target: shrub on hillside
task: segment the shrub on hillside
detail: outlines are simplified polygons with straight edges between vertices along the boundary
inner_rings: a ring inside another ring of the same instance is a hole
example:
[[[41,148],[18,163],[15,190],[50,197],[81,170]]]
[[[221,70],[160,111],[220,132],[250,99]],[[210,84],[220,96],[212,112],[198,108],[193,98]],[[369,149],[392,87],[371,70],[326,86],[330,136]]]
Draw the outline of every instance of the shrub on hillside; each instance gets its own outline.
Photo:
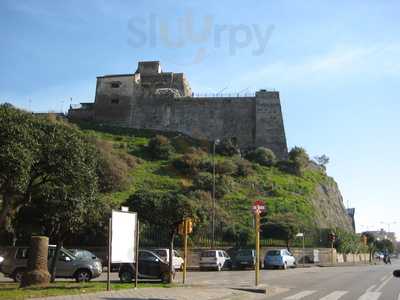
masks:
[[[231,175],[235,173],[237,169],[237,167],[235,163],[230,160],[222,160],[224,161],[220,161],[216,162],[215,166],[215,170],[217,174],[224,175]]]
[[[232,156],[238,154],[240,154],[240,150],[235,140],[231,138],[227,138],[229,139],[223,139],[217,144],[216,145],[216,153],[226,156]]]
[[[199,172],[193,179],[193,186],[195,190],[201,190],[205,191],[212,192],[213,180],[213,176],[211,173],[205,172]]]
[[[238,159],[236,162],[236,171],[235,175],[238,176],[245,177],[250,176],[254,174],[254,170],[251,163],[248,160],[244,159]]]
[[[213,189],[213,175],[209,173],[205,172],[200,172],[193,180],[193,189],[206,191],[212,193]],[[221,198],[231,190],[233,183],[233,179],[228,176],[221,175],[217,175],[215,179],[215,192],[216,198]]]
[[[304,170],[308,165],[310,160],[309,157],[304,148],[299,147],[295,146],[289,153],[289,161],[291,161],[294,165],[294,173],[299,176],[302,176]]]
[[[246,156],[246,158],[261,165],[266,166],[271,166],[276,163],[276,157],[272,150],[262,147],[258,147],[253,151],[249,152]]]
[[[188,175],[196,175],[200,170],[200,166],[202,161],[205,154],[203,151],[196,149],[189,149],[188,153],[185,154],[177,158],[173,161],[173,165],[176,170],[183,174]]]
[[[174,149],[170,142],[168,138],[165,137],[160,135],[156,135],[155,137],[151,138],[147,147],[148,151],[152,158],[157,159],[169,159],[172,153],[174,153]]]

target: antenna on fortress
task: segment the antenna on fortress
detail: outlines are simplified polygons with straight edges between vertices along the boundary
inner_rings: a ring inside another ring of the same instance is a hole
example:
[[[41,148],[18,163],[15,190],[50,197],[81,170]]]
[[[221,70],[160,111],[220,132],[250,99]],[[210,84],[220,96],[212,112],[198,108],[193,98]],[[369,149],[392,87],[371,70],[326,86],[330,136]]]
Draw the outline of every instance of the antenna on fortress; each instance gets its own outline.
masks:
[[[249,89],[251,87],[248,87],[238,92],[238,96],[239,95],[243,92]]]
[[[230,86],[227,86],[225,87],[218,92],[216,93],[219,94],[220,94]]]

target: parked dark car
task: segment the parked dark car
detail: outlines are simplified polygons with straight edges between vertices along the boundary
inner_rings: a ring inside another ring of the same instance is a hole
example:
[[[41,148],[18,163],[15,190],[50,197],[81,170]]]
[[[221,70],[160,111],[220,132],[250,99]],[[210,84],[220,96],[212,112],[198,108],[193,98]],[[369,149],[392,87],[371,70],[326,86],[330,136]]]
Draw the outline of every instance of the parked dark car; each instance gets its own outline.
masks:
[[[251,268],[255,268],[256,262],[256,253],[254,249],[240,249],[236,254],[234,260],[234,267],[240,269]],[[260,258],[260,270],[262,267],[262,261]]]
[[[169,264],[162,260],[158,255],[151,251],[147,250],[139,250],[138,259],[138,278],[144,280],[160,280],[166,284],[169,280]],[[120,265],[119,273],[119,277],[121,282],[130,282],[134,279],[136,267],[135,264],[125,263]]]

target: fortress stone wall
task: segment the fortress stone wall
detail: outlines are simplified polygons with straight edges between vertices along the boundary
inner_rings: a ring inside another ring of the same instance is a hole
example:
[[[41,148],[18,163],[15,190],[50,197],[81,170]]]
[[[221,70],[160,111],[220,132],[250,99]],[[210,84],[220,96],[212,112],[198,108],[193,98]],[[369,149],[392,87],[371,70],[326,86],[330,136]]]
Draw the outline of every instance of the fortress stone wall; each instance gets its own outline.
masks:
[[[235,138],[241,148],[248,148],[261,146],[269,148],[281,159],[287,158],[287,147],[279,95],[279,93],[262,90],[258,91],[253,97],[194,97],[184,73],[162,72],[159,62],[140,62],[137,71],[133,74],[111,75],[97,77],[96,96],[94,103],[82,103],[82,108],[70,108],[69,117],[73,119],[88,120],[111,125],[142,129],[152,129],[162,131],[169,131],[180,132],[199,139],[213,140],[227,138]]]

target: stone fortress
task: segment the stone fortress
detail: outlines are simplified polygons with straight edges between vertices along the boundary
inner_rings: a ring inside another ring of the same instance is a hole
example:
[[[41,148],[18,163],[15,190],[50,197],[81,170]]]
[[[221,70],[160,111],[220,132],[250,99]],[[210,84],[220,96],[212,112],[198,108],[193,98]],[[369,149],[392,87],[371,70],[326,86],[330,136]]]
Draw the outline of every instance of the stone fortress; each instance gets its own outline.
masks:
[[[159,60],[139,62],[136,72],[132,74],[108,75],[97,77],[95,103],[83,103],[77,108],[69,108],[68,117],[73,120],[93,121],[97,123],[140,129],[150,129],[160,131],[180,132],[195,138],[212,141],[218,139],[231,138],[235,140],[241,148],[265,147],[271,149],[280,160],[287,158],[287,146],[282,115],[279,92],[260,90],[250,97],[243,96],[231,97],[194,97],[188,81],[183,73],[162,72]]]

